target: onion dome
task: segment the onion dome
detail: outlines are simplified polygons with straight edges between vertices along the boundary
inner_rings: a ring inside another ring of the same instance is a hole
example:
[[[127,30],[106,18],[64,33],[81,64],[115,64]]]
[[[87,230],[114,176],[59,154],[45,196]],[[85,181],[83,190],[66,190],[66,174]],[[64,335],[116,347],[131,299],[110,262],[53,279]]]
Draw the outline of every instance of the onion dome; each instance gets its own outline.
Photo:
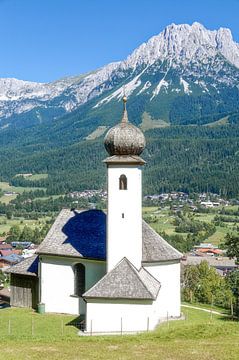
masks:
[[[128,118],[126,106],[127,99],[125,95],[123,98],[124,108],[123,116],[121,122],[115,126],[110,129],[107,133],[104,140],[104,144],[106,149],[110,156],[115,156],[113,155],[120,156],[127,155],[129,156],[134,155],[138,156],[142,153],[144,149],[146,144],[144,135],[141,130],[132,124],[128,122]]]

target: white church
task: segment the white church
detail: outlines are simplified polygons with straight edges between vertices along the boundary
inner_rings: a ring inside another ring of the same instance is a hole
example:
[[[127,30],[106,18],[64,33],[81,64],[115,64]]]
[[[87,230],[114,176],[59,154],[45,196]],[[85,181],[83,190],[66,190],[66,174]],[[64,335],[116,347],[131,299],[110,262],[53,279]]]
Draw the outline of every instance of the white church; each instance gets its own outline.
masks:
[[[107,215],[101,210],[88,210],[80,211],[64,209],[59,214],[46,237],[39,247],[37,255],[16,265],[9,270],[11,274],[11,305],[16,306],[33,306],[37,303],[45,304],[45,312],[73,314],[84,317],[84,333],[120,333],[153,330],[159,322],[167,318],[180,318],[180,261],[182,254],[172,247],[147,224],[142,219],[142,168],[145,162],[140,156],[145,147],[145,139],[142,131],[128,121],[126,106],[126,97],[123,97],[124,110],[121,122],[109,130],[104,141],[105,147],[109,155],[104,161],[107,165],[108,179],[108,206]],[[24,296],[28,281],[31,296]]]

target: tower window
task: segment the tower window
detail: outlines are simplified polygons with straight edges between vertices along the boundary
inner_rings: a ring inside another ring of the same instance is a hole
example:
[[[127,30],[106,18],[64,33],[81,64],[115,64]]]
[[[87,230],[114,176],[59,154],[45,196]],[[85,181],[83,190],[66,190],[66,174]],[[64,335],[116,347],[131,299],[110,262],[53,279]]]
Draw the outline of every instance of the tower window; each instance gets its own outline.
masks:
[[[127,190],[127,177],[123,174],[122,174],[119,179],[119,189],[122,190]]]
[[[85,291],[85,266],[82,264],[76,264],[74,267],[74,295],[81,296]]]

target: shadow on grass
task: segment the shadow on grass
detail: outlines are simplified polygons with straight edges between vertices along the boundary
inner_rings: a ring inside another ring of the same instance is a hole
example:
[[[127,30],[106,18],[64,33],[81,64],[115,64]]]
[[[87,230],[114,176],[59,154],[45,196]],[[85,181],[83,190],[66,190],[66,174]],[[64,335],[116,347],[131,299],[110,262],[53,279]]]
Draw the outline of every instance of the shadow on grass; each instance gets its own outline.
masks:
[[[71,326],[77,328],[79,330],[84,331],[85,329],[85,315],[81,315],[77,317],[66,324],[66,326]]]
[[[229,322],[227,321],[234,322],[238,322],[238,317],[234,316],[233,317],[228,315],[229,316],[225,315],[225,317],[222,313],[221,317],[219,314],[218,316],[218,320],[225,321]]]

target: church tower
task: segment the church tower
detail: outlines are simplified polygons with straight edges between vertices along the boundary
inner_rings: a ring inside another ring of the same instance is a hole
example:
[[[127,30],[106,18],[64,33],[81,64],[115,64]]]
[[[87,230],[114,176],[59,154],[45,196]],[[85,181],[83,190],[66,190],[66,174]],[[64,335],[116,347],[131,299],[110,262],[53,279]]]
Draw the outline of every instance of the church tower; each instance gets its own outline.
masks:
[[[121,122],[109,130],[106,135],[104,141],[105,147],[110,156],[103,161],[107,164],[108,174],[108,204],[107,227],[107,273],[125,256],[138,270],[141,266],[142,256],[142,190],[141,169],[145,161],[139,156],[145,148],[145,139],[143,134],[139,128],[128,122],[128,118],[126,106],[127,99],[124,95],[123,99],[124,107],[123,116]]]

